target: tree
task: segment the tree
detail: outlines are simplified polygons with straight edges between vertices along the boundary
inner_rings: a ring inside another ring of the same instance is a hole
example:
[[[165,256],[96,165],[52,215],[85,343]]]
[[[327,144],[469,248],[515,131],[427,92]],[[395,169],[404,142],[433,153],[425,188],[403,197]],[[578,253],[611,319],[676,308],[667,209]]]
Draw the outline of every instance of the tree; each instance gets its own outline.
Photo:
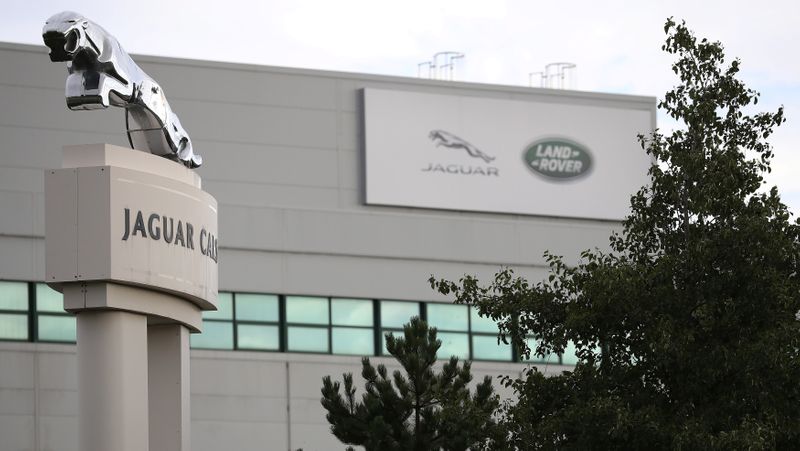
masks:
[[[800,225],[792,220],[775,187],[767,189],[762,175],[770,170],[772,150],[765,140],[784,121],[783,112],[748,114],[760,96],[738,79],[739,60],[726,63],[721,43],[696,38],[683,24],[669,19],[664,27],[667,35],[663,49],[677,58],[672,68],[681,81],[658,105],[680,124],[678,131],[640,136],[641,145],[656,161],[649,170],[650,183],[631,198],[631,212],[623,222],[621,233],[611,235],[609,251],[586,250],[575,265],[567,265],[561,257],[545,254],[551,270],[547,281],[532,284],[504,269],[485,287],[469,275],[457,282],[431,279],[432,287],[500,322],[502,339],[510,339],[525,355],[563,352],[569,342],[574,343],[579,362],[573,370],[551,378],[529,368],[521,378],[504,380],[517,393],[519,401],[505,405],[502,422],[517,449],[796,449],[800,447],[800,336],[799,332],[800,290],[798,275]],[[540,338],[534,349],[529,349],[523,338],[530,333]]]
[[[476,385],[474,394],[470,393],[468,385],[472,379],[469,361],[460,366],[457,357],[451,357],[442,367],[440,372],[435,372],[436,354],[441,345],[436,328],[429,328],[425,321],[415,317],[404,327],[404,337],[385,336],[387,350],[403,368],[404,372],[396,371],[390,376],[385,365],[372,366],[368,357],[362,358],[362,376],[365,381],[365,391],[360,401],[356,399],[352,373],[343,374],[344,390],[340,393],[341,383],[332,381],[330,376],[323,377],[322,400],[333,434],[344,443],[363,446],[368,450],[455,450],[478,449],[492,444],[492,438],[499,433],[493,415],[499,405],[499,398],[494,392],[489,375]]]

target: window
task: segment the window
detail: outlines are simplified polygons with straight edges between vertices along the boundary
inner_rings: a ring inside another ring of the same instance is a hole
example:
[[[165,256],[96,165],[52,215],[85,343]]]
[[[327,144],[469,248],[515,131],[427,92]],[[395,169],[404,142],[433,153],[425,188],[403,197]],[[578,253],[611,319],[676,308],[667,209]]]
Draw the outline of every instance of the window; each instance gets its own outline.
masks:
[[[499,329],[497,323],[490,318],[481,316],[474,307],[470,307],[470,317],[472,353],[473,359],[484,360],[507,361],[511,361],[513,358],[512,346],[503,342],[498,340]]]
[[[384,300],[380,302],[380,310],[381,332],[380,337],[381,355],[390,355],[386,349],[385,337],[388,333],[392,333],[396,336],[403,336],[403,326],[410,321],[411,317],[420,316],[420,304],[416,302],[392,301]]]
[[[437,353],[437,357],[441,359],[448,359],[452,356],[456,356],[460,359],[470,359],[469,326],[469,311],[467,306],[439,303],[427,303],[427,321],[430,326],[438,329],[438,338],[442,341],[442,345]]]
[[[74,315],[64,311],[63,304],[63,295],[43,283],[35,283],[35,290],[36,314],[36,323],[37,337],[39,341],[63,342],[74,343],[76,340],[76,319]]]
[[[561,363],[564,365],[576,365],[578,362],[578,358],[576,355],[576,350],[574,342],[569,341],[561,357]]]
[[[23,282],[0,281],[0,339],[9,340],[29,340],[29,305],[28,284]]]
[[[191,347],[200,349],[278,351],[349,355],[388,355],[385,345],[385,337],[389,332],[402,337],[404,325],[414,316],[421,317],[438,330],[438,337],[442,342],[438,355],[442,360],[455,356],[461,359],[510,362],[517,361],[573,365],[577,363],[574,344],[570,342],[562,355],[534,356],[527,360],[510,345],[498,341],[498,324],[490,318],[480,316],[474,307],[446,303],[364,299],[315,296],[284,296],[269,294],[220,292],[218,296],[218,310],[202,312],[203,334],[191,334]],[[0,281],[0,340],[56,342],[72,343],[76,341],[76,316],[63,310],[63,295],[43,283],[32,282]],[[532,336],[527,338],[529,345],[535,350],[537,340]]]
[[[391,301],[380,301],[381,321],[381,326],[386,329],[393,329],[402,330],[404,324],[408,323],[413,316],[420,316],[420,310],[419,303],[415,302]]]
[[[373,301],[368,300],[333,298],[331,302],[331,323],[332,353],[337,354],[360,355],[375,355],[374,314],[374,308]]]
[[[279,303],[278,295],[250,294],[236,293],[235,297],[236,343],[238,349],[267,350],[280,350]]]
[[[286,296],[287,351],[330,353],[328,332],[330,319],[329,299],[322,297]]]
[[[202,334],[191,334],[191,346],[194,348],[217,349],[234,349],[233,330],[233,293],[220,292],[218,295],[218,310],[214,311],[203,311]]]

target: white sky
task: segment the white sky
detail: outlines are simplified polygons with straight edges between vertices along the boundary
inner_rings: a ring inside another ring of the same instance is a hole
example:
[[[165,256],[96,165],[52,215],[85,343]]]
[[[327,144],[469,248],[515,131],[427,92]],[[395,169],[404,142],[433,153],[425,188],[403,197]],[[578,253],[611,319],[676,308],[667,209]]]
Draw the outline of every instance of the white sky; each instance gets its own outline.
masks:
[[[528,85],[528,73],[541,70],[550,62],[567,61],[577,64],[575,90],[661,96],[677,82],[670,69],[670,58],[661,51],[664,21],[670,16],[685,20],[698,36],[722,41],[728,55],[742,60],[742,75],[748,86],[762,93],[759,110],[784,105],[788,121],[770,138],[776,153],[769,182],[778,185],[784,200],[794,212],[800,213],[800,178],[794,172],[800,165],[800,59],[794,49],[800,40],[800,0],[684,0],[666,1],[644,0],[589,0],[549,2],[530,0],[406,0],[402,1],[360,0],[265,0],[241,1],[173,0],[93,1],[3,0],[4,23],[0,30],[0,41],[41,44],[40,30],[48,16],[66,9],[80,12],[110,31],[130,53],[416,77],[418,64],[439,51],[456,50],[467,55],[456,71],[456,80],[495,84]],[[660,126],[670,126],[660,114]]]

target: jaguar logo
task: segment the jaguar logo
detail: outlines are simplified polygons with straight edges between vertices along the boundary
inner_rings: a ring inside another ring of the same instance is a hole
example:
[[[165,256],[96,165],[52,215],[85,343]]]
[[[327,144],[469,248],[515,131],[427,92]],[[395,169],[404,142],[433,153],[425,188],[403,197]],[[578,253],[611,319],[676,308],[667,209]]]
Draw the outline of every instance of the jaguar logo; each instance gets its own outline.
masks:
[[[485,153],[470,143],[455,135],[443,130],[434,130],[429,133],[429,137],[436,145],[438,147],[442,146],[457,149],[464,149],[471,157],[480,158],[487,163],[489,163],[495,159],[495,157],[490,156]]]
[[[442,174],[492,176],[499,177],[499,171],[497,167],[486,165],[471,165],[435,162],[430,162],[426,168],[421,169],[422,172],[433,174],[439,173]],[[445,147],[465,150],[469,156],[481,159],[488,164],[496,158],[488,155],[470,143],[457,136],[442,130],[434,130],[429,133],[429,138],[435,143],[436,147]]]

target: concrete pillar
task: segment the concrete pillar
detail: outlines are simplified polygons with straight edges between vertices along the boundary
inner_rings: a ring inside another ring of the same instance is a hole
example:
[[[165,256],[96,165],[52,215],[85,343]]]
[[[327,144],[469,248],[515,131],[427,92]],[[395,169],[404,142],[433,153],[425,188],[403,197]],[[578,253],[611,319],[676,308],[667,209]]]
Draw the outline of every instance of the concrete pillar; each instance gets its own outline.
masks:
[[[189,331],[201,332],[203,310],[216,310],[218,280],[217,257],[217,201],[201,189],[201,177],[189,168],[158,156],[103,144],[65,147],[63,168],[45,171],[45,281],[64,294],[64,309],[77,314],[77,339],[79,374],[79,450],[84,451],[189,451],[190,443]],[[167,227],[174,230],[174,236],[167,241]]]
[[[173,324],[151,325],[148,329],[148,370],[149,392],[149,413],[150,451],[190,451],[190,375],[189,330],[183,325],[172,323]]]
[[[148,395],[147,316],[128,312],[111,310],[99,311],[84,310],[77,314],[77,351],[79,390],[79,442],[81,451],[148,451]]]

